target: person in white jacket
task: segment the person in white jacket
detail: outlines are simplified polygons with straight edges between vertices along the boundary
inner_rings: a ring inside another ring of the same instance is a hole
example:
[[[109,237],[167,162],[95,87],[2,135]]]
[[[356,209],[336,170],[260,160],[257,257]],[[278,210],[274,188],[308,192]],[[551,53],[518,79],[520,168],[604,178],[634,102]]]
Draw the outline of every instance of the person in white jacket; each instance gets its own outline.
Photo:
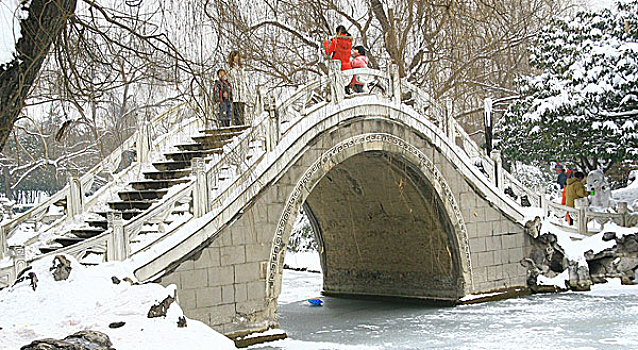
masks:
[[[233,91],[233,125],[243,125],[245,121],[246,110],[251,98],[251,94],[246,75],[246,72],[241,61],[241,57],[239,51],[231,51],[228,57],[228,72],[229,78]]]

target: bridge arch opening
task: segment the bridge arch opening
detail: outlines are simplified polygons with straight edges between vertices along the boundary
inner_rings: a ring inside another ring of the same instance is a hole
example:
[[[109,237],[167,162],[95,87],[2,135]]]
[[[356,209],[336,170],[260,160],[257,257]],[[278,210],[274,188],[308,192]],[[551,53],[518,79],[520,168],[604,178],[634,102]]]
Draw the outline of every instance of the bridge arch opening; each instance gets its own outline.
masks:
[[[406,158],[383,151],[369,151],[355,155],[336,165],[319,181],[306,200],[305,209],[314,224],[320,248],[323,278],[323,290],[326,294],[365,295],[422,298],[445,300],[454,300],[461,296],[463,291],[459,265],[458,248],[452,238],[453,227],[434,188]]]
[[[304,210],[310,217],[317,234],[322,266],[324,293],[335,295],[360,295],[398,297],[453,301],[463,296],[470,279],[466,237],[463,233],[464,224],[461,217],[453,212],[458,206],[453,198],[449,198],[449,188],[431,162],[418,156],[418,150],[410,154],[388,134],[384,142],[362,142],[363,147],[353,147],[345,155],[335,151],[339,146],[327,152],[306,172],[289,198],[279,223],[269,267],[268,294],[275,301],[281,287],[281,270],[285,248],[279,246],[288,241],[294,217],[303,204]],[[354,139],[341,144],[357,144]]]

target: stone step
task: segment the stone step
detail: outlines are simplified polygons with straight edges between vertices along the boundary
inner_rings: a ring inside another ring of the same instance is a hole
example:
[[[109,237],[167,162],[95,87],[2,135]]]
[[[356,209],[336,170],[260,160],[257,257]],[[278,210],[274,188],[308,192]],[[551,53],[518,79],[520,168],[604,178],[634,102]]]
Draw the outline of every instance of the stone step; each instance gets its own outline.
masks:
[[[216,146],[220,148],[229,143],[233,137],[241,135],[244,132],[232,132],[234,133],[216,134],[208,134],[195,136],[191,137],[197,144],[205,145],[211,147]]]
[[[135,209],[129,209],[120,211],[122,214],[122,218],[125,220],[129,220],[134,217],[144,212],[143,210]],[[98,212],[94,213],[97,214],[105,218],[107,218],[107,213],[109,212]]]
[[[214,140],[216,141],[210,140],[209,142],[206,138],[205,142],[189,144],[184,144],[176,145],[175,147],[183,151],[189,151],[206,150],[218,148],[221,148],[230,141],[220,141]]]
[[[94,228],[99,228],[105,230],[108,228],[108,222],[105,220],[85,220],[85,223]]]
[[[205,150],[191,151],[173,152],[164,154],[168,160],[179,161],[185,161],[190,162],[193,158],[198,157],[204,158],[210,156],[214,154],[220,154],[223,152],[221,148],[214,148],[216,149]]]
[[[156,162],[151,164],[156,168],[156,169],[161,171],[164,170],[177,170],[181,169],[190,168],[191,166],[191,162],[189,161],[167,161],[165,162]]]
[[[89,238],[94,237],[106,231],[106,229],[94,227],[87,227],[83,228],[71,229],[70,233],[75,236],[82,239],[86,239]]]
[[[152,206],[153,203],[158,202],[155,200],[132,200],[130,201],[117,201],[109,202],[108,204],[111,209],[120,211],[125,210],[134,209],[145,210]]]
[[[223,127],[219,128],[215,128],[200,130],[200,133],[205,134],[222,134],[233,133],[242,132],[251,127],[249,126],[251,125],[237,125],[235,126]]]
[[[82,241],[84,240],[83,238],[75,237],[60,237],[54,239],[54,242],[61,244],[63,247],[67,247]]]
[[[58,246],[48,246],[40,247],[39,249],[42,254],[46,254],[51,252],[56,251],[64,247],[60,246],[62,245]]]
[[[172,186],[190,181],[190,180],[186,178],[181,179],[163,180],[157,180],[139,181],[131,182],[130,185],[136,190],[141,190],[166,189]]]
[[[168,190],[164,189],[154,189],[150,190],[125,191],[123,191],[118,193],[119,197],[124,201],[141,200],[160,199],[167,194]]]
[[[166,180],[177,179],[187,177],[191,174],[191,168],[184,168],[186,169],[172,170],[167,170],[157,171],[145,172],[143,173],[145,178],[153,180]]]

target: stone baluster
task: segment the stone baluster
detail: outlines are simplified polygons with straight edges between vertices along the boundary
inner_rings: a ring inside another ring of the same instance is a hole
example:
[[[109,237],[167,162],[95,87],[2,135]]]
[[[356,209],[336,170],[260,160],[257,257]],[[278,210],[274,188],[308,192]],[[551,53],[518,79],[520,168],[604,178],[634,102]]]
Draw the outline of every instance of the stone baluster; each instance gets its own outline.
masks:
[[[0,226],[0,260],[4,258],[8,252],[7,247],[6,234],[5,230],[3,226]]]
[[[455,145],[455,129],[453,111],[453,106],[452,99],[448,98],[445,101],[446,110],[445,117],[445,121],[443,128],[449,140]]]
[[[268,98],[267,109],[269,115],[267,135],[267,151],[269,152],[273,150],[277,145],[280,137],[279,130],[279,116],[276,107],[275,103],[275,99],[272,95]]]
[[[588,200],[585,196],[585,198],[579,198],[574,201],[574,205],[578,212],[577,216],[578,230],[579,234],[586,234],[588,230],[587,227],[587,223],[588,219],[586,215],[586,210],[589,204]]]
[[[345,85],[343,82],[341,70],[341,62],[338,60],[331,60],[328,62],[329,70],[329,79],[331,87],[331,91],[332,101],[337,104],[344,100],[345,96]]]
[[[399,67],[397,64],[391,64],[389,67],[390,71],[392,90],[392,102],[397,104],[401,104],[401,85]]]
[[[24,246],[18,245],[20,246],[13,246],[9,247],[11,257],[13,261],[14,273],[14,280],[16,279],[20,272],[26,268],[27,264],[25,256],[25,250]]]
[[[268,91],[266,86],[259,86],[257,90],[257,98],[256,109],[254,118],[256,119],[259,116],[265,111],[267,110],[267,106],[268,102],[267,97],[267,91]]]
[[[193,207],[193,214],[194,218],[199,218],[209,211],[208,206],[208,186],[206,176],[204,158],[196,157],[191,160],[191,174],[195,179],[195,184],[192,195]]]
[[[627,218],[628,214],[629,216],[628,203],[624,201],[619,201],[617,209],[618,213],[622,215],[622,219],[621,226],[623,227],[627,227],[627,222],[628,222]]]
[[[68,183],[69,187],[69,193],[67,197],[67,220],[75,220],[82,214],[83,202],[82,187],[77,171],[69,171],[67,178]]]
[[[136,145],[137,162],[144,163],[148,162],[150,150],[150,142],[149,123],[144,115],[137,115]]]
[[[503,191],[504,184],[504,180],[502,164],[501,153],[499,150],[493,150],[490,155],[490,157],[494,163],[494,173],[493,175],[494,183],[499,190]]]
[[[107,214],[107,218],[108,226],[111,230],[111,234],[107,242],[107,261],[122,261],[128,258],[129,250],[129,240],[125,233],[122,217],[122,213],[117,211],[112,211]]]

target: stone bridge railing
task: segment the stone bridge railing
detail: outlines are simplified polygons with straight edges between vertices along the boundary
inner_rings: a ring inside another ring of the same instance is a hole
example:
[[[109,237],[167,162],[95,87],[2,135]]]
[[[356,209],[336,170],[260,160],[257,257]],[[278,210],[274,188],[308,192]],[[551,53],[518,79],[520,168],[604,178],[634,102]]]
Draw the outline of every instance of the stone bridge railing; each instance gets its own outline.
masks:
[[[167,232],[156,240],[132,249],[128,243],[138,235],[143,225],[160,221],[177,205],[189,204],[194,219],[215,214],[217,209],[232,201],[254,177],[255,168],[279,145],[281,139],[308,115],[329,104],[338,104],[348,99],[343,88],[355,74],[360,80],[368,82],[370,94],[395,104],[410,106],[441,129],[470,159],[480,159],[487,179],[502,192],[508,186],[516,192],[526,194],[532,205],[542,206],[541,196],[532,192],[515,179],[502,168],[499,151],[495,151],[489,156],[471,140],[467,134],[453,118],[451,101],[440,105],[426,91],[400,79],[397,67],[393,66],[386,72],[369,69],[354,69],[341,72],[338,61],[331,61],[329,76],[321,78],[285,95],[277,101],[262,90],[259,94],[261,102],[257,107],[256,116],[252,120],[252,128],[225,145],[223,155],[217,155],[207,164],[201,159],[194,159],[189,182],[171,188],[170,193],[143,214],[125,222],[116,212],[108,216],[109,229],[102,234],[51,254],[69,253],[75,255],[96,247],[106,251],[107,260],[121,260],[140,253],[150,254],[154,245],[169,237],[171,232]],[[113,174],[114,179],[123,178],[127,172],[136,173],[133,169],[148,159],[151,147],[151,127],[179,115],[173,110],[149,122],[141,123],[137,133],[103,162],[80,178],[74,178],[66,188],[47,201],[9,222],[4,224],[1,237],[6,240],[8,234],[20,224],[30,220],[39,222],[52,204],[63,198],[67,199],[68,216],[58,219],[58,225],[69,222],[97,202],[99,196],[113,190],[116,181],[112,181],[92,196],[78,204],[77,197],[82,198],[82,191],[103,169],[114,169],[123,150],[131,148],[135,142],[139,162],[117,174]],[[173,145],[178,134],[188,138],[189,132],[196,133],[202,121],[194,120],[180,125],[152,144],[156,152]],[[16,270],[24,256],[24,251],[13,253]],[[5,246],[3,253],[8,254]]]

